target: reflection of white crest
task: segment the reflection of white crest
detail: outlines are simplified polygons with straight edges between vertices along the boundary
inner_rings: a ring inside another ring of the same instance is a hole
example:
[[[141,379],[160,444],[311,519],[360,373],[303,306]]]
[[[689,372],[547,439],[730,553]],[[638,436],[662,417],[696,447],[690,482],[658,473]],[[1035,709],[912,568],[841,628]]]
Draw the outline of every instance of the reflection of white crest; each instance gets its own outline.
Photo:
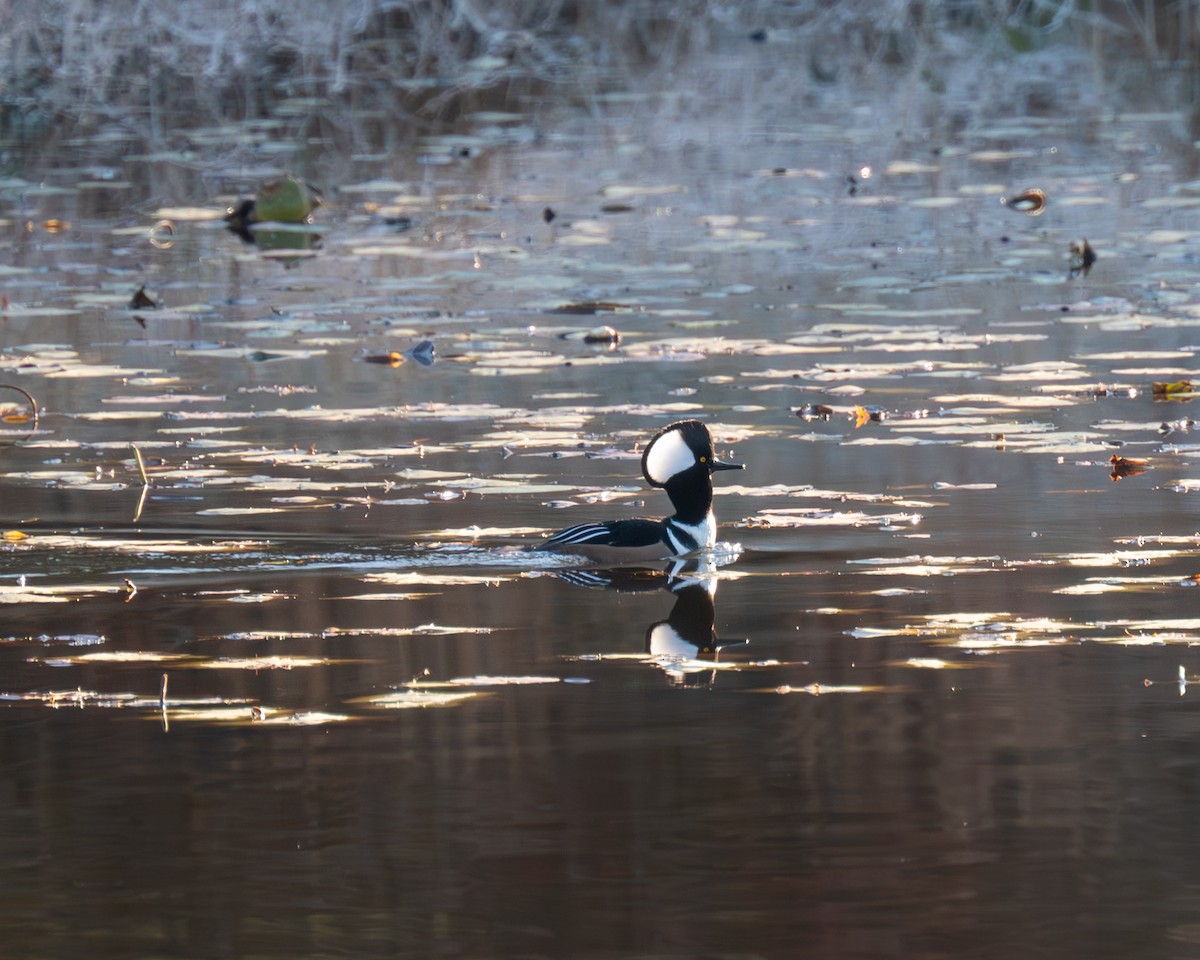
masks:
[[[688,445],[679,430],[671,430],[656,438],[646,452],[644,462],[645,474],[651,483],[662,485],[669,481],[672,477],[694,466],[696,462],[694,453]]]
[[[649,633],[649,652],[652,657],[673,660],[689,660],[695,658],[699,651],[697,645],[687,640],[675,629],[665,622],[654,624]]]

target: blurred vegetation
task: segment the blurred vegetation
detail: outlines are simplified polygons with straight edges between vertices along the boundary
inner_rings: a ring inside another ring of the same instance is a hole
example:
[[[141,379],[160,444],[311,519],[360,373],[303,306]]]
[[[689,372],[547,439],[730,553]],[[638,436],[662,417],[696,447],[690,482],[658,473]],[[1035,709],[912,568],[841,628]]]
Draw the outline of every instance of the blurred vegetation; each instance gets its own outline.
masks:
[[[954,84],[949,67],[956,59],[974,67],[982,56],[1016,58],[1054,45],[1090,56],[1099,76],[1134,90],[1149,83],[1146,70],[1166,71],[1189,98],[1197,98],[1196,62],[1200,41],[1200,0],[754,0],[730,4],[714,0],[502,0],[39,0],[0,0],[6,29],[0,37],[0,132],[9,140],[35,136],[49,128],[86,134],[109,124],[133,124],[153,141],[184,125],[251,119],[285,109],[321,108],[335,119],[349,111],[383,111],[391,118],[429,124],[456,112],[464,95],[537,90],[543,85],[577,84],[584,92],[665,75],[684,53],[715,51],[728,42],[785,42],[798,46],[811,80],[832,83],[865,68],[915,68],[935,92]]]

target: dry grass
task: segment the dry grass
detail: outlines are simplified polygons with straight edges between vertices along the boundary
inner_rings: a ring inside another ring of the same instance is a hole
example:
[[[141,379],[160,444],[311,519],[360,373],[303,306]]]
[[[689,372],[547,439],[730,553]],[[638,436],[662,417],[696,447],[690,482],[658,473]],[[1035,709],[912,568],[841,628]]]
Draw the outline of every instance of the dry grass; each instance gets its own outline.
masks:
[[[458,96],[524,85],[576,84],[584,91],[665,74],[686,54],[712,49],[731,36],[744,40],[759,30],[812,51],[807,68],[818,73],[885,65],[910,67],[935,90],[957,58],[970,65],[989,52],[1011,56],[1048,43],[1062,43],[1101,62],[1111,61],[1114,48],[1141,53],[1140,68],[1150,61],[1192,65],[1197,47],[1197,0],[1102,0],[1093,4],[1075,0],[803,0],[726,4],[711,0],[629,0],[611,3],[560,0],[83,0],[0,0],[5,29],[0,36],[0,133],[12,140],[50,127],[84,134],[104,124],[129,124],[155,142],[182,126],[265,117],[291,98],[314,98],[337,112],[377,110],[419,122],[453,110]]]

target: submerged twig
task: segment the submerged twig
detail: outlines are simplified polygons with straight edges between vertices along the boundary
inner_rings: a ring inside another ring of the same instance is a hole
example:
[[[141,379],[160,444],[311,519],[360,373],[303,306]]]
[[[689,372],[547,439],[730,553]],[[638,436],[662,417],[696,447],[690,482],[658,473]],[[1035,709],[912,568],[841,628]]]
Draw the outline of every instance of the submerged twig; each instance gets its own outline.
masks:
[[[12,384],[4,383],[0,383],[0,388],[4,388],[13,390],[23,395],[31,404],[33,424],[35,428],[39,425],[39,412],[37,402],[31,393],[22,387]]]

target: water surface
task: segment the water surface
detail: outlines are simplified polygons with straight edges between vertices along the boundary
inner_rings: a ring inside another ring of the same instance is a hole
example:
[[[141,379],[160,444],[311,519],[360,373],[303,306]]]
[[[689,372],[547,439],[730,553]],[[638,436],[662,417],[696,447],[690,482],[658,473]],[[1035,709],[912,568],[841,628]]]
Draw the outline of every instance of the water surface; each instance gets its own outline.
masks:
[[[947,127],[897,120],[882,88],[845,86],[798,101],[764,96],[787,48],[756,45],[708,63],[722,96],[709,101],[683,88],[575,105],[532,99],[512,116],[478,115],[403,155],[323,158],[328,196],[312,256],[248,246],[191,207],[219,212],[237,170],[196,171],[172,157],[118,159],[109,182],[89,177],[85,145],[5,186],[1,378],[37,396],[40,423],[21,422],[23,398],[9,390],[3,466],[3,605],[4,933],[18,956],[781,956],[1190,956],[1196,942],[1193,817],[1196,480],[1188,394],[1154,394],[1196,373],[1195,237],[1175,114],[1106,114],[1098,127],[1065,113]],[[514,549],[580,519],[662,514],[665,499],[638,478],[639,444],[668,421],[698,415],[747,472],[718,479],[722,562],[694,582],[651,571],[615,590],[564,575],[566,564]],[[664,622],[718,646],[694,659],[654,655]],[[1047,212],[1030,218],[1000,201],[1033,184],[1050,193]],[[1087,276],[1070,274],[1069,244],[1086,236],[1100,257]],[[432,341],[435,362],[366,363]],[[604,323],[622,334],[614,350],[581,338]],[[143,283],[158,309],[127,307]]]

